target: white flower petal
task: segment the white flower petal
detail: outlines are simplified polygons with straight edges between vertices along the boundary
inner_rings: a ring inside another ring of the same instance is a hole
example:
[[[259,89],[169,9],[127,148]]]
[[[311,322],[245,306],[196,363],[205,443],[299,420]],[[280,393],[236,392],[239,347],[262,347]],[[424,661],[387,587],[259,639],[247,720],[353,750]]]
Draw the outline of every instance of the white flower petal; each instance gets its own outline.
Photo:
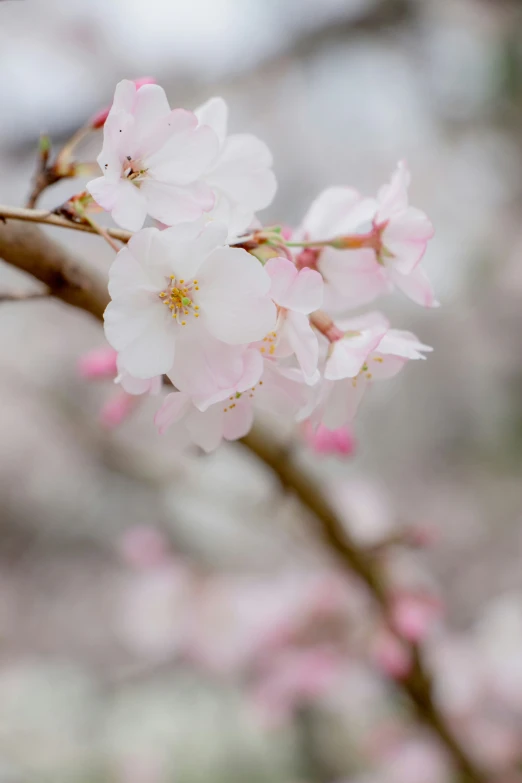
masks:
[[[199,294],[201,310],[210,331],[217,337],[227,343],[238,344],[253,342],[261,339],[270,331],[274,329],[276,321],[276,308],[268,296],[270,285],[270,279],[259,262],[244,250],[237,248],[219,248],[212,252],[200,269],[201,287]]]
[[[248,134],[237,134],[227,138],[220,153],[218,160],[206,178],[210,185],[220,190],[235,202],[243,205],[255,211],[265,208],[272,202],[277,188],[275,177],[270,168],[272,164],[272,156],[267,146],[255,136]]]
[[[194,111],[199,120],[200,124],[210,126],[217,136],[221,145],[225,140],[227,134],[228,116],[228,108],[226,102],[220,97],[213,97]]]
[[[175,135],[165,143],[161,149],[147,159],[148,175],[157,181],[178,185],[185,185],[195,181],[206,171],[217,155],[219,148],[218,138],[212,129],[206,126],[200,126],[190,132],[179,136]]]
[[[149,308],[147,318],[140,321],[141,330],[125,347],[119,349],[119,359],[123,368],[133,376],[137,378],[150,378],[169,372],[174,362],[176,339],[175,325],[171,321],[167,312],[160,305]],[[105,313],[105,333],[110,345],[114,340],[115,328],[118,328],[110,316],[110,304]],[[125,328],[119,325],[119,329]]]
[[[140,190],[146,204],[146,209],[151,216],[165,225],[172,226],[179,223],[195,221],[201,217],[204,211],[201,205],[193,198],[191,193],[174,185],[162,183],[150,178],[143,181]]]
[[[142,227],[147,214],[147,203],[145,198],[138,188],[129,181],[124,180],[120,180],[117,185],[117,189],[111,213],[113,219],[118,225],[127,230],[134,231],[139,231]]]

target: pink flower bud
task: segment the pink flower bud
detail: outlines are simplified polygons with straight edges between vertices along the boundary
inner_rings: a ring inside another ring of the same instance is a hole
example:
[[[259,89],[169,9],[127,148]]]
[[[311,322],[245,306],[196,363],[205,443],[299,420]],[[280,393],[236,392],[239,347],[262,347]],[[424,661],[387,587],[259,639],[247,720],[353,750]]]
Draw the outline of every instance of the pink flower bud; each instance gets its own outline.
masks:
[[[374,641],[373,648],[371,654],[376,666],[387,676],[391,678],[400,680],[407,676],[411,668],[411,655],[406,645],[393,634],[385,630],[381,630]]]
[[[79,375],[84,378],[90,380],[102,378],[114,378],[117,373],[117,367],[116,363],[117,357],[117,353],[111,347],[105,346],[101,348],[94,349],[80,357],[77,367]]]
[[[99,417],[100,422],[103,427],[110,430],[115,428],[124,422],[131,414],[135,407],[136,402],[138,398],[130,395],[125,392],[121,392],[105,403]]]
[[[103,127],[111,108],[111,105],[104,108],[95,114],[88,123],[92,130],[99,129]],[[137,89],[147,84],[155,84],[156,80],[151,77],[143,77],[134,80]]]
[[[392,604],[391,617],[394,628],[403,638],[411,642],[419,642],[424,640],[428,635],[434,623],[442,614],[442,604],[436,597],[429,595],[404,594],[396,596]]]
[[[318,454],[327,455],[350,456],[354,454],[356,449],[356,442],[350,427],[343,427],[336,430],[330,430],[321,424],[315,429],[310,421],[306,421],[304,428],[305,439],[310,448]]]

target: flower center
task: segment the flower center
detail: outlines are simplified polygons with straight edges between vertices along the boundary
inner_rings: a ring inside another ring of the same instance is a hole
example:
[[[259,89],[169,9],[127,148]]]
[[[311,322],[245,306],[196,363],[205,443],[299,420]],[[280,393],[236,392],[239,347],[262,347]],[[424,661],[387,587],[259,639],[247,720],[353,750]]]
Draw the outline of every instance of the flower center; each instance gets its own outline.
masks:
[[[223,408],[223,412],[227,412],[234,409],[236,406],[236,401],[240,399],[244,395],[248,394],[248,398],[253,398],[256,388],[263,385],[263,381],[261,379],[256,385],[249,390],[242,392],[235,392],[235,394],[229,397],[227,406]]]
[[[186,281],[182,279],[177,280],[175,276],[171,274],[167,288],[159,293],[159,297],[171,312],[171,316],[180,326],[185,326],[187,322],[186,317],[193,316],[197,319],[200,314],[198,305],[194,304],[194,292],[199,291],[199,285],[198,280]]]
[[[130,180],[138,187],[140,186],[141,182],[147,174],[147,170],[141,161],[133,159],[130,155],[127,156],[122,164],[122,172],[121,174],[122,178]]]
[[[260,351],[263,355],[267,353],[272,356],[275,352],[278,339],[277,331],[273,331],[263,338],[263,343],[260,347]]]

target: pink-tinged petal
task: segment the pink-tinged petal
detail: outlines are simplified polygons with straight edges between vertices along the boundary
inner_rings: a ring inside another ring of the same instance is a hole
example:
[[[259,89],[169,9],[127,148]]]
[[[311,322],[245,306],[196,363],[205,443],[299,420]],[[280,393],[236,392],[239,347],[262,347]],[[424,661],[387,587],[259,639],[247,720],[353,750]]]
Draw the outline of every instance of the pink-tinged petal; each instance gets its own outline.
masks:
[[[384,257],[385,266],[392,266],[399,272],[403,274],[409,274],[420,261],[425,252],[427,243],[433,236],[434,232],[433,226],[425,214],[419,210],[413,208],[409,208],[397,216],[392,218],[382,233],[382,242],[387,251],[393,254],[393,258]]]
[[[224,419],[226,415],[223,411],[223,405],[219,403],[213,406],[203,413],[193,407],[188,414],[186,421],[187,429],[194,443],[208,453],[216,449],[219,445],[223,437]]]
[[[188,334],[179,339],[174,366],[168,375],[176,387],[192,395],[197,407],[202,410],[236,392],[252,387],[260,378],[262,371],[262,360],[258,352],[253,350],[246,352],[243,347],[228,345],[201,331],[192,337]],[[244,376],[246,381],[242,383]]]
[[[131,181],[120,180],[117,185],[117,192],[111,214],[114,221],[123,228],[130,231],[139,231],[142,227],[147,214],[147,200],[137,187],[133,185]]]
[[[231,441],[244,437],[250,430],[253,424],[254,416],[250,399],[241,398],[237,400],[234,408],[229,407],[223,418],[223,435],[226,440]]]
[[[375,313],[351,320],[338,325],[345,333],[346,337],[331,344],[324,373],[324,377],[329,380],[339,380],[345,378],[353,378],[358,375],[367,358],[377,347],[388,329],[388,321],[380,314]]]
[[[400,161],[392,175],[390,183],[382,187],[379,191],[378,196],[379,206],[377,218],[378,223],[386,221],[390,219],[392,215],[405,209],[408,207],[408,190],[411,178],[409,170],[405,161]]]
[[[275,306],[268,296],[270,285],[270,279],[259,262],[243,249],[226,247],[214,250],[202,266],[200,272],[201,282],[198,300],[204,317],[210,331],[219,339],[231,344],[243,344],[260,340],[275,327],[277,314]]]
[[[387,333],[380,342],[378,348],[378,353],[383,355],[387,354],[401,357],[413,360],[426,358],[422,352],[431,352],[433,348],[420,342],[414,334],[408,331],[393,329],[389,329]]]
[[[403,292],[407,297],[417,304],[422,306],[431,308],[438,307],[439,303],[435,298],[432,286],[424,270],[419,265],[408,275],[403,275],[391,269],[389,273],[391,279],[397,288]]]
[[[169,103],[163,88],[156,84],[146,84],[136,90],[134,102],[133,113],[135,118],[134,131],[138,138],[144,138],[153,131],[158,121],[170,114],[171,111]]]
[[[368,370],[367,377],[369,374],[371,381],[380,380],[388,380],[394,377],[403,369],[408,360],[403,357],[391,355],[380,355],[378,352],[375,356],[371,356],[368,360]]]
[[[318,382],[320,377],[318,369],[318,360],[319,348],[318,339],[314,331],[310,325],[308,317],[302,313],[294,312],[288,312],[286,316],[285,325],[285,334],[288,341],[303,373],[307,384],[313,385]]]
[[[129,394],[135,396],[146,394],[153,395],[158,395],[162,387],[162,377],[158,376],[154,378],[144,379],[132,377],[127,371],[121,367],[121,362],[118,358],[118,375],[114,380]]]
[[[247,206],[255,211],[266,208],[273,200],[277,187],[275,177],[270,168],[272,164],[272,156],[266,144],[256,137],[249,134],[237,134],[227,138],[221,150],[218,160],[206,178],[212,187],[221,190],[235,202]]]
[[[190,408],[191,404],[189,396],[181,392],[175,392],[166,396],[161,407],[155,415],[154,422],[160,434],[162,434],[173,424],[183,419]]]
[[[124,133],[121,143],[125,156],[141,160],[145,169],[149,170],[152,162],[161,156],[163,148],[167,145],[174,146],[181,148],[191,139],[197,126],[197,119],[193,113],[183,109],[175,109],[163,115],[147,128],[145,133],[138,134],[134,126]]]
[[[393,287],[388,278],[387,270],[377,262],[374,251],[369,249],[350,251],[339,251],[332,248],[325,248],[319,257],[318,268],[324,279],[325,285],[325,307],[336,312],[354,308],[370,303],[380,296],[391,293]]]
[[[307,315],[321,307],[323,302],[324,284],[322,276],[318,271],[309,268],[305,268],[300,270],[297,278],[292,287],[287,305],[290,309]]]
[[[271,297],[279,306],[302,313],[308,314],[321,307],[323,296],[323,279],[317,271],[305,268],[298,272],[295,266],[289,259],[281,258],[275,258],[269,260],[265,266],[265,270],[272,280],[270,293]]]
[[[301,373],[290,368],[282,368],[275,362],[271,360],[264,360],[263,383],[256,388],[253,401],[255,405],[272,414],[276,413],[285,417],[294,417],[299,409],[305,405],[308,386],[304,385]]]
[[[289,259],[278,257],[269,260],[265,265],[265,271],[271,279],[270,296],[277,304],[284,307],[288,307],[288,301],[292,287],[296,280],[298,275],[298,271],[295,265]]]
[[[226,102],[220,97],[213,97],[194,111],[201,125],[208,125],[216,134],[221,145],[225,141],[227,133],[228,117],[228,108]]]
[[[150,178],[143,181],[140,190],[145,202],[148,213],[155,219],[166,225],[171,226],[181,223],[195,221],[201,218],[204,210],[200,204],[184,189],[168,184],[162,183]]]
[[[329,429],[334,430],[349,424],[353,421],[368,385],[366,378],[357,378],[336,382],[332,386],[329,396],[322,415],[322,423]]]
[[[147,159],[147,166],[149,176],[159,181],[176,185],[186,185],[200,178],[210,165],[218,153],[219,143],[216,135],[212,129],[206,126],[200,126],[179,137],[175,135],[165,143],[161,149]]]

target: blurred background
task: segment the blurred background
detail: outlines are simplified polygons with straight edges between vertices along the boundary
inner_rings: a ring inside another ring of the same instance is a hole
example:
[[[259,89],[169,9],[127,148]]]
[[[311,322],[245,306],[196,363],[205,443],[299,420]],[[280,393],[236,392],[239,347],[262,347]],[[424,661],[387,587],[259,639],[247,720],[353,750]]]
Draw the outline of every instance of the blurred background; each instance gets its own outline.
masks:
[[[424,263],[443,306],[426,312],[398,296],[381,304],[397,327],[410,329],[436,350],[426,364],[412,363],[397,379],[374,390],[356,422],[357,454],[347,460],[320,459],[302,446],[300,460],[321,476],[355,536],[370,547],[401,529],[415,530],[427,547],[393,547],[385,561],[399,592],[418,602],[404,610],[421,628],[436,677],[436,697],[471,751],[493,770],[520,768],[522,744],[522,3],[512,0],[146,0],[0,0],[0,202],[24,205],[35,166],[38,134],[45,130],[58,147],[97,110],[109,103],[117,80],[152,75],[166,90],[172,104],[192,109],[216,93],[229,101],[231,131],[253,131],[270,145],[280,189],[263,222],[297,224],[319,190],[333,184],[348,184],[371,196],[401,158],[407,159],[413,174],[411,202],[427,212],[437,229]],[[115,393],[111,382],[87,383],[78,376],[78,357],[104,343],[99,323],[59,302],[43,301],[0,304],[0,781],[161,783],[288,782],[442,783],[452,778],[444,757],[430,738],[413,726],[390,681],[404,664],[359,588],[337,573],[301,509],[240,446],[226,445],[213,455],[182,454],[172,436],[158,437],[151,419],[156,403],[147,401],[117,430],[98,420]],[[107,267],[113,253],[98,239],[55,229],[55,237],[97,268]],[[40,205],[55,208],[84,185],[66,180],[45,192]],[[1,263],[0,287],[32,291],[35,283]],[[96,157],[100,137],[85,151]]]

